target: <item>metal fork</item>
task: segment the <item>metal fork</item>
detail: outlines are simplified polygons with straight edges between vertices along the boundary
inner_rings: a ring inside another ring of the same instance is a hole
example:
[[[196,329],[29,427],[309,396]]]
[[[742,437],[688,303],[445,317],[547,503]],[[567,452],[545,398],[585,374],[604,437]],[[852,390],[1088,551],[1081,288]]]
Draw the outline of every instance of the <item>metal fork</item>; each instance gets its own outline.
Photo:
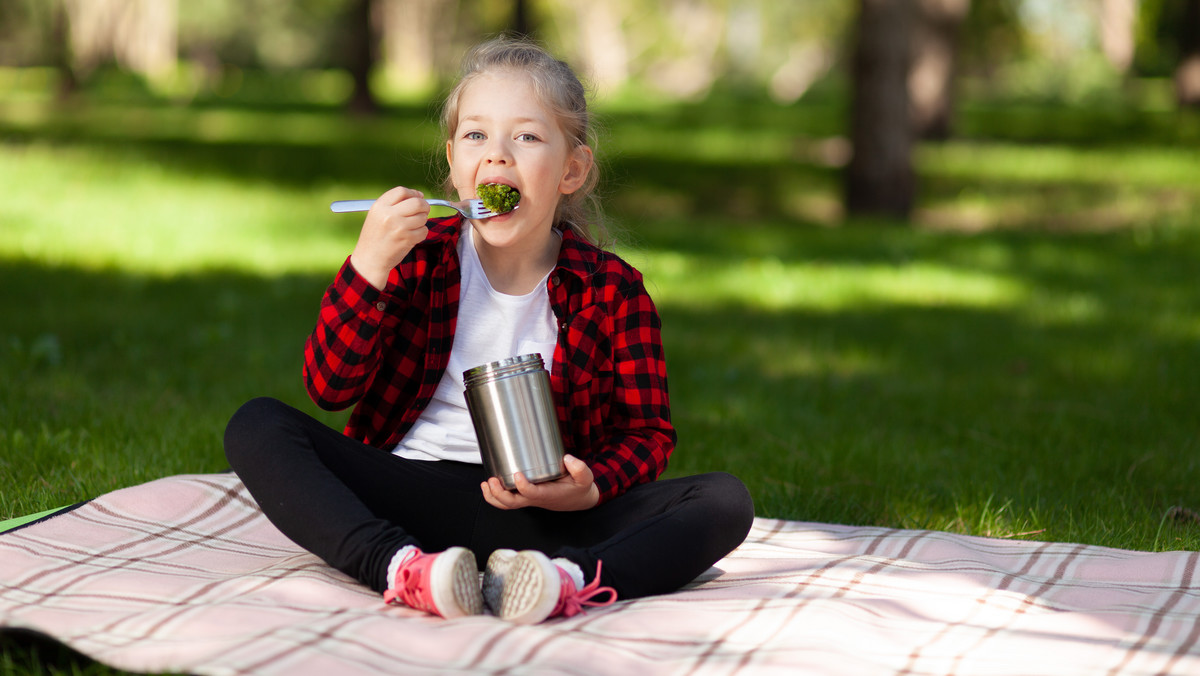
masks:
[[[457,211],[465,217],[472,219],[483,219],[498,215],[485,207],[481,199],[473,199],[456,202],[438,199],[428,199],[427,202],[431,205],[437,205],[449,207]],[[339,213],[368,211],[376,200],[342,200],[331,203],[330,207],[333,212]]]

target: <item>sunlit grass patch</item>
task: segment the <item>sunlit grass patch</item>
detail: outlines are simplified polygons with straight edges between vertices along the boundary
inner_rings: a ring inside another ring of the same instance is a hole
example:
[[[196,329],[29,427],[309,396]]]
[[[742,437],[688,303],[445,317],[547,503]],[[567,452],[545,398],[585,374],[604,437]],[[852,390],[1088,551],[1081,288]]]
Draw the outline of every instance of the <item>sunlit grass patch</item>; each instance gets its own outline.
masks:
[[[1058,145],[1027,145],[964,141],[922,146],[917,156],[924,188],[922,201],[914,220],[927,227],[966,231],[1006,228],[1090,231],[1168,226],[1194,227],[1200,207],[1200,151],[1190,147],[1144,147],[1128,145],[1089,147]]]
[[[178,106],[90,101],[77,107],[61,107],[50,101],[6,100],[0,97],[0,124],[11,133],[30,133],[90,141],[121,140],[138,143],[169,141],[211,144],[229,144],[248,143],[306,147],[338,145],[370,145],[381,149],[398,148],[421,151],[438,146],[441,137],[431,115],[401,115],[348,121],[336,110],[310,109],[267,109],[221,106],[194,108]]]
[[[0,255],[89,268],[113,267],[132,272],[175,274],[219,266],[270,274],[308,270],[329,270],[347,255],[347,242],[353,242],[358,224],[328,212],[328,202],[358,188],[330,184],[313,190],[274,188],[259,182],[197,172],[193,174],[160,164],[154,158],[113,151],[34,146],[6,147],[0,155],[0,182],[23,187],[9,193],[0,209],[6,227],[0,229]]]
[[[932,261],[893,265],[883,263],[782,261],[777,258],[727,258],[689,255],[670,251],[651,252],[640,252],[639,263],[644,273],[652,279],[659,297],[666,303],[698,307],[732,304],[777,311],[800,310],[828,312],[873,306],[928,307],[960,306],[981,308],[1010,307],[1025,301],[1027,290],[1021,280],[996,272],[969,269]]]
[[[918,149],[918,162],[923,170],[930,175],[966,177],[979,182],[1004,181],[1028,184],[1083,183],[1150,185],[1162,187],[1176,185],[1193,189],[1200,184],[1200,149],[1187,146],[1168,147],[1123,145],[1091,147],[1059,144],[1025,144],[971,141],[957,141],[938,144],[924,144]]]
[[[1045,538],[1049,535],[1036,510],[1027,508],[1023,513],[1018,513],[1011,498],[1004,498],[994,495],[963,494],[954,496],[943,505],[932,504],[915,494],[892,502],[893,518],[908,528],[948,531],[981,537],[1035,539]]]
[[[640,127],[623,128],[620,137],[612,137],[603,148],[607,151],[628,156],[648,156],[672,158],[704,163],[726,164],[730,162],[741,164],[771,164],[795,159],[796,136],[789,129],[761,128],[752,130],[715,127],[702,130],[676,127],[672,128]]]

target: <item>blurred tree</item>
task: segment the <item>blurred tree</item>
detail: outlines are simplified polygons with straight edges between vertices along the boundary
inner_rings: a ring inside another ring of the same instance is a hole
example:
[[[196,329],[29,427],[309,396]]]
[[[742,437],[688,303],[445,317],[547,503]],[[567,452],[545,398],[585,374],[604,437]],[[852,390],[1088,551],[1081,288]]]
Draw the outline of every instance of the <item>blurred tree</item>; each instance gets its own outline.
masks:
[[[535,27],[531,10],[529,0],[514,0],[514,8],[510,31],[514,36],[531,38],[535,36]]]
[[[205,0],[201,3],[182,3],[180,7],[181,53],[194,59],[205,53],[203,59],[240,68],[263,68],[276,71],[304,68],[345,67],[346,25],[353,0]]]
[[[435,85],[439,75],[437,47],[450,41],[453,36],[454,28],[453,16],[456,3],[450,3],[445,0],[380,0],[380,20],[384,63],[390,79],[403,91],[423,91]]]
[[[1018,0],[973,0],[962,27],[962,39],[959,45],[958,73],[976,77],[989,89],[996,89],[998,85],[995,78],[1001,64],[1013,61],[1020,57],[1027,48],[1027,38],[1019,11],[1020,6]]]
[[[1174,74],[1175,93],[1178,103],[1183,106],[1200,107],[1200,0],[1185,0],[1185,6],[1179,28],[1180,55],[1179,62]]]
[[[1182,106],[1200,106],[1200,0],[1140,0],[1136,29],[1136,48],[1133,58],[1133,70],[1140,77],[1169,78],[1173,80],[1177,103]]]
[[[728,15],[725,2],[698,0],[668,0],[660,5],[665,23],[659,40],[664,49],[662,57],[649,63],[645,73],[659,90],[684,98],[696,98],[708,93],[716,80],[723,74],[722,49]]]
[[[351,0],[346,10],[343,28],[347,37],[345,59],[353,84],[352,92],[347,104],[349,110],[358,114],[375,114],[380,108],[371,85],[371,75],[375,65],[379,49],[377,37],[372,18],[373,0]]]
[[[1129,72],[1134,57],[1138,0],[1101,0],[1099,7],[1099,27],[1101,48],[1110,64],[1120,73],[1125,74]]]
[[[630,83],[645,84],[668,97],[701,97],[715,85],[743,90],[770,85],[777,99],[792,102],[834,67],[854,7],[841,0],[808,0],[798,3],[763,0],[671,0],[650,4],[627,0],[228,0],[0,0],[0,65],[48,65],[61,61],[65,82],[106,65],[142,72],[153,41],[116,39],[116,25],[127,35],[137,12],[174,10],[177,59],[161,58],[161,64],[183,62],[170,89],[183,98],[207,91],[225,98],[240,93],[252,70],[343,69],[358,86],[353,105],[370,109],[368,94],[384,97],[399,89],[425,92],[452,74],[465,47],[484,36],[504,32],[532,35],[581,67],[605,92],[620,90]],[[62,39],[54,40],[55,14],[59,15]],[[71,30],[84,31],[73,39],[83,44],[78,53],[71,42]],[[158,36],[169,37],[167,20]]]
[[[802,2],[776,2],[772,0],[668,0],[654,4],[629,0],[544,0],[531,5],[539,9],[545,25],[538,37],[579,66],[601,92],[615,92],[630,84],[660,94],[669,99],[700,99],[716,88],[745,92],[768,89],[772,97],[783,104],[796,101],[815,83],[833,70],[855,11],[853,5],[842,0],[806,0]]]
[[[544,37],[552,48],[580,67],[582,73],[602,92],[616,91],[633,81],[673,98],[699,98],[706,94],[727,65],[722,60],[728,0],[666,0],[660,3],[641,3],[634,0],[552,0],[545,4],[553,29]]]
[[[951,135],[955,105],[955,84],[958,66],[958,47],[962,25],[970,7],[970,0],[918,0],[913,24],[912,59],[908,79],[912,123],[918,138],[945,139]]]
[[[0,64],[11,66],[49,65],[54,61],[54,53],[58,44],[65,44],[65,38],[56,42],[54,36],[58,33],[65,35],[66,21],[62,4],[58,1],[51,2],[43,0],[0,0]]]
[[[1182,3],[1178,0],[1140,0],[1138,7],[1138,15],[1135,31],[1135,48],[1132,67],[1135,74],[1140,77],[1170,77],[1181,61],[1179,46],[1181,29],[1186,3]]]
[[[915,9],[912,0],[860,0],[852,62],[851,140],[853,154],[845,174],[845,207],[850,215],[880,214],[903,219],[908,217],[915,199],[916,179],[911,156],[912,138],[907,81],[911,54],[911,32]]]
[[[625,84],[631,75],[630,56],[631,51],[622,18],[627,15],[623,0],[573,0],[571,7],[576,25],[580,55],[592,84],[602,90],[614,90]]]
[[[77,77],[84,77],[103,63],[113,61],[130,70],[151,78],[175,68],[178,39],[177,0],[64,0],[72,69]]]
[[[856,4],[842,0],[810,0],[802,3],[780,2],[765,2],[761,5],[762,21],[761,42],[758,46],[758,59],[763,81],[773,99],[785,104],[794,102],[804,95],[814,84],[834,71],[847,44],[856,14]]]
[[[53,3],[50,8],[53,13],[52,33],[50,41],[51,47],[51,63],[59,75],[58,88],[56,94],[59,102],[69,99],[79,88],[79,80],[71,63],[71,55],[68,20],[66,8],[60,3]]]

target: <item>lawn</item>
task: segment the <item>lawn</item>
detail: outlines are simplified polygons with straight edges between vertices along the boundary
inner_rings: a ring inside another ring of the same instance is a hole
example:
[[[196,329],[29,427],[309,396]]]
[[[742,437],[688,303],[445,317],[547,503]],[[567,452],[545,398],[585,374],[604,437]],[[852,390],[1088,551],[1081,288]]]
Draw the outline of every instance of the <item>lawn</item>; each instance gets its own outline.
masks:
[[[1200,396],[1200,161],[1197,116],[1150,111],[1022,109],[1012,125],[993,106],[964,109],[965,138],[917,149],[923,192],[912,224],[841,221],[837,166],[845,158],[837,106],[819,102],[788,107],[724,99],[709,106],[610,107],[600,148],[607,180],[604,194],[621,252],[644,272],[663,317],[675,421],[681,437],[669,473],[729,470],[747,481],[761,516],[1077,542],[1152,550],[1200,547],[1200,446],[1193,409]],[[332,199],[372,196],[398,182],[434,190],[438,140],[428,107],[397,107],[381,119],[354,120],[318,106],[220,105],[172,106],[144,100],[92,102],[58,110],[42,99],[0,100],[0,286],[0,380],[0,520],[67,504],[160,476],[225,469],[220,438],[226,419],[245,398],[275,395],[340,426],[345,414],[319,413],[306,399],[299,376],[300,352],[325,285],[353,245],[361,217],[328,213]]]
[[[846,159],[839,106],[821,99],[788,107],[720,98],[705,105],[609,105],[600,147],[609,217],[621,252],[643,271],[662,314],[679,444],[669,474],[730,470],[749,484],[760,516],[1086,543],[1149,550],[1200,547],[1200,445],[1193,408],[1200,399],[1200,115],[1152,109],[964,106],[961,139],[917,148],[922,194],[912,223],[842,220],[837,168]],[[92,99],[62,110],[17,90],[0,105],[0,380],[0,520],[85,500],[114,489],[173,474],[223,471],[223,423],[243,400],[263,393],[285,399],[338,426],[345,415],[319,412],[306,399],[299,376],[300,353],[324,288],[353,245],[361,217],[328,213],[329,200],[372,196],[399,182],[433,191],[439,142],[428,106],[397,106],[381,119],[349,119],[321,106],[209,101],[185,108],[140,97]],[[42,657],[89,671],[54,648],[15,648],[8,637],[0,646],[0,672],[36,670]]]

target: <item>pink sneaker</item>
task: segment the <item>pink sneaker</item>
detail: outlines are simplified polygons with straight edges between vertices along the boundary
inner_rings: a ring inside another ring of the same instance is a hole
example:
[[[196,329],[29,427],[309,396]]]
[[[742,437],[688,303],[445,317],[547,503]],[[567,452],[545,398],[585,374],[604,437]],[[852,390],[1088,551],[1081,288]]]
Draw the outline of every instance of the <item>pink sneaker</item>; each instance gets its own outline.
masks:
[[[427,554],[415,549],[399,566],[392,588],[385,592],[383,598],[386,603],[400,602],[407,606],[449,619],[483,613],[483,605],[478,572],[474,556],[470,550],[462,547],[454,547],[440,553]]]
[[[579,590],[569,574],[540,551],[527,550],[506,558],[503,571],[497,577],[503,580],[498,602],[493,604],[493,611],[502,619],[518,624],[536,624],[546,619],[559,616],[570,617],[583,612],[585,607],[605,607],[615,602],[618,596],[613,588],[599,586],[601,565],[598,561],[594,581]],[[608,600],[600,602],[592,600],[596,595],[609,594]]]

